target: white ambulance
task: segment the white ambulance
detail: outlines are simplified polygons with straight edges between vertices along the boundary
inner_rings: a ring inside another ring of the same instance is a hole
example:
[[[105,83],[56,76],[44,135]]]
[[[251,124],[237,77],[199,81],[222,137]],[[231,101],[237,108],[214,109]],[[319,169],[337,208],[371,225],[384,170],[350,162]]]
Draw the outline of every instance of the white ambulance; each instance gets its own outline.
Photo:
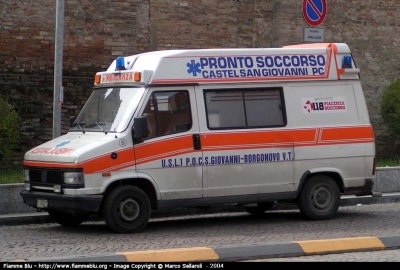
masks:
[[[79,225],[93,213],[101,216],[112,231],[119,233],[138,232],[145,228],[153,210],[162,208],[199,207],[227,204],[236,204],[252,214],[261,214],[270,209],[274,203],[296,203],[306,219],[321,220],[333,218],[338,209],[341,195],[372,196],[375,174],[375,141],[357,68],[347,45],[342,43],[296,44],[279,48],[163,50],[116,58],[105,72],[95,74],[94,90],[77,117],[71,117],[68,133],[34,148],[25,154],[24,165],[25,190],[20,193],[26,204],[45,211],[58,223],[67,226]]]

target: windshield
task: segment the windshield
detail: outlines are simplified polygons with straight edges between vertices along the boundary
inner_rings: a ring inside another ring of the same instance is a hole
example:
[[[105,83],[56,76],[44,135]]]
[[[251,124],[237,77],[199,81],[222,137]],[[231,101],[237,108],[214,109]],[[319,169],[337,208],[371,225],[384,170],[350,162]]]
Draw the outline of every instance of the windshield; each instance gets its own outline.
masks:
[[[139,102],[144,92],[144,88],[121,87],[119,88],[105,88],[95,89],[78,115],[69,131],[84,131],[111,132],[121,132],[125,130],[136,109]]]

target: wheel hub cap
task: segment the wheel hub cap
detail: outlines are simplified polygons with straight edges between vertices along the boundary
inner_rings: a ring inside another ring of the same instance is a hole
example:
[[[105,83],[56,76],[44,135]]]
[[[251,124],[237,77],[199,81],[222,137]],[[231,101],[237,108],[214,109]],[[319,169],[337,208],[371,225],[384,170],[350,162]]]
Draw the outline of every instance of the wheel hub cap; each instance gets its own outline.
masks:
[[[128,198],[120,203],[119,208],[119,210],[121,217],[127,221],[132,221],[136,219],[138,217],[140,210],[139,204],[134,200],[132,198]]]
[[[326,188],[322,187],[319,187],[315,189],[312,194],[312,201],[314,206],[319,209],[323,209],[327,207],[331,204],[332,198],[330,192]]]

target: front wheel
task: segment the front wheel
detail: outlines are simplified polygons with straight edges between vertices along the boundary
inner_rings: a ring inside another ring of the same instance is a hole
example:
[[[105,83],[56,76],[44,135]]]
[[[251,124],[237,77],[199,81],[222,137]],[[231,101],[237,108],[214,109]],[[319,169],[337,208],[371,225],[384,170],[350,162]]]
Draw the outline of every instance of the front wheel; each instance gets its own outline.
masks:
[[[109,193],[104,202],[103,211],[104,220],[110,229],[118,233],[132,233],[141,232],[147,224],[149,220],[151,212],[151,206],[150,201],[145,192],[138,188],[133,186],[120,186]]]
[[[317,175],[308,180],[305,184],[300,194],[297,202],[300,210],[303,215],[307,218],[313,220],[324,220],[332,218],[336,213],[339,207],[340,201],[340,191],[338,186],[333,179],[325,175]]]
[[[90,214],[75,214],[69,213],[53,210],[49,210],[48,213],[51,218],[56,222],[61,225],[66,226],[77,226],[79,225],[88,219],[89,215]]]

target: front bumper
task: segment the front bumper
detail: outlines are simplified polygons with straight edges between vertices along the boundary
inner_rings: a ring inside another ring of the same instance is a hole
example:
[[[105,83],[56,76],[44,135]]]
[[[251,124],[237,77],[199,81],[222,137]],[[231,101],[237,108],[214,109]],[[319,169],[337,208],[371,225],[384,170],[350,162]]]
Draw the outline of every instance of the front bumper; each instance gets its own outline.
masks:
[[[42,209],[45,210],[52,209],[67,212],[77,213],[90,212],[98,212],[102,201],[103,195],[71,195],[57,194],[42,192],[30,191],[24,190],[20,192],[20,194],[24,201],[24,203],[37,209],[37,199],[45,199],[48,203],[48,207]]]

